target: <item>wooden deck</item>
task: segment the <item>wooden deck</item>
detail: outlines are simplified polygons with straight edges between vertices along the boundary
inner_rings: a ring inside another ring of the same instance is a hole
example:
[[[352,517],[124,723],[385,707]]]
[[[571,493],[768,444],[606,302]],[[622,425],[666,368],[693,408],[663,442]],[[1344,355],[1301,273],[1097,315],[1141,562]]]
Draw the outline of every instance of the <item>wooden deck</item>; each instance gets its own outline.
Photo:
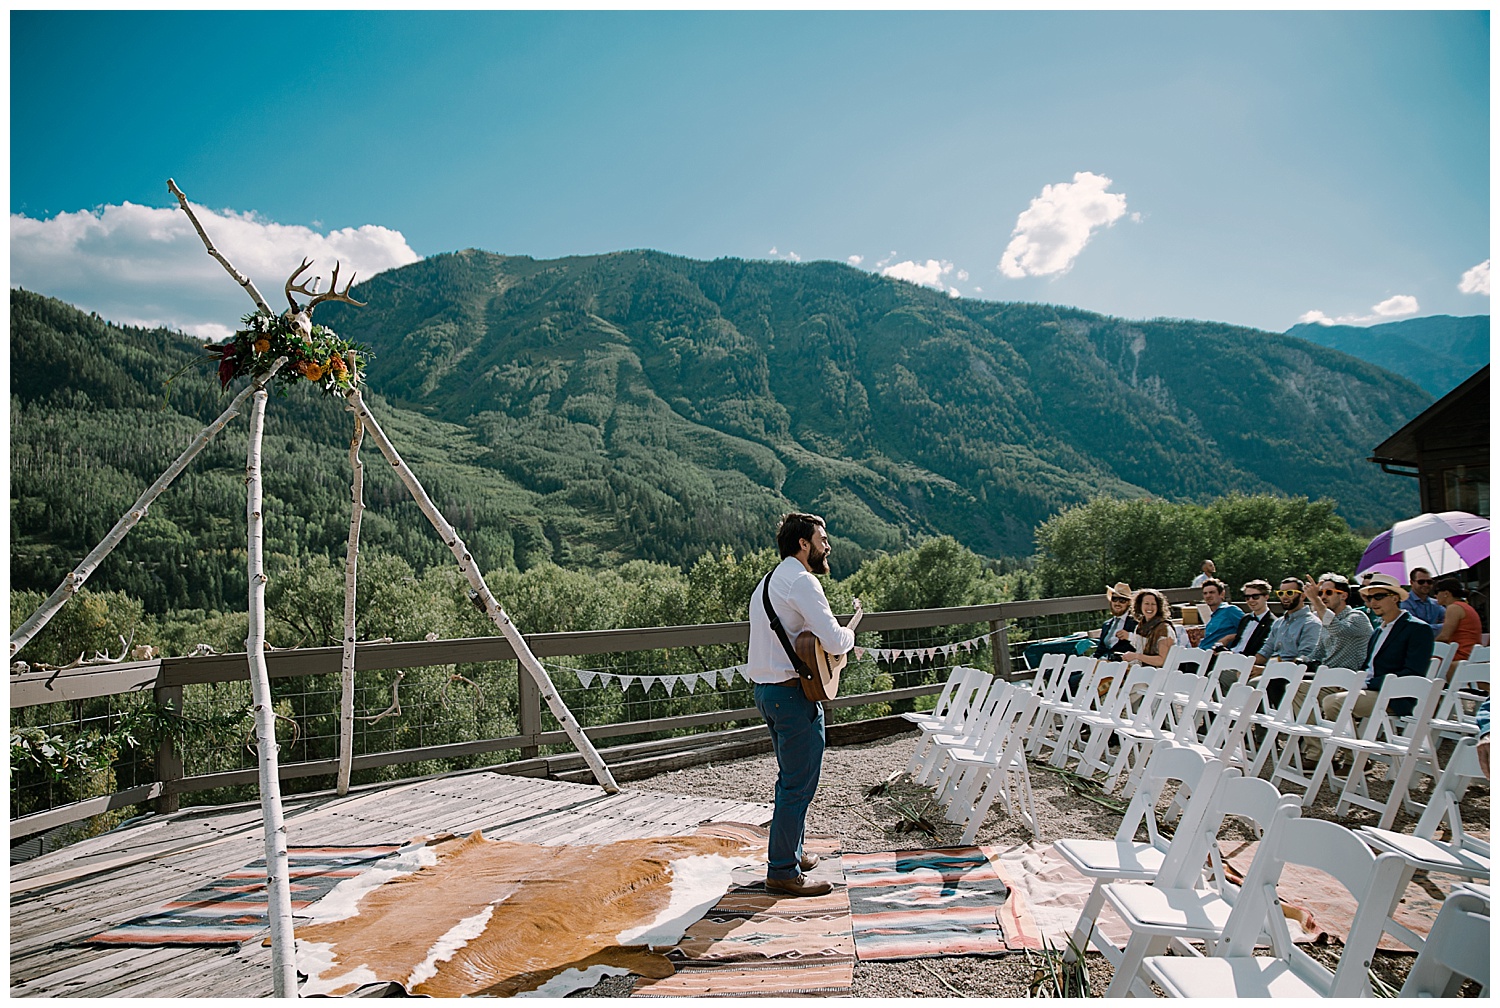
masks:
[[[143,821],[13,866],[11,879],[10,958],[12,997],[271,997],[270,950],[257,938],[236,949],[177,947],[90,947],[76,943],[258,859],[263,853],[258,803],[185,811]],[[769,822],[770,805],[629,791],[607,796],[598,786],[475,771],[357,790],[341,799],[328,794],[290,798],[284,810],[290,846],[396,844],[418,835],[446,831],[462,835],[481,828],[488,838],[549,844],[686,834],[708,821]]]

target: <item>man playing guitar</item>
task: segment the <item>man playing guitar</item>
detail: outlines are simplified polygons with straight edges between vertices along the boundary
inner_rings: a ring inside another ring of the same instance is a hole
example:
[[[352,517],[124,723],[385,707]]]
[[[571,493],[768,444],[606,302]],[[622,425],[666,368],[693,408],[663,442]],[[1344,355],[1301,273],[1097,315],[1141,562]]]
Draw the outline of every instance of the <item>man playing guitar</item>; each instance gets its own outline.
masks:
[[[825,744],[823,707],[805,696],[797,669],[772,624],[763,603],[768,589],[769,601],[787,636],[794,640],[804,630],[811,630],[829,654],[844,654],[854,647],[855,632],[838,623],[816,574],[827,574],[830,546],[823,517],[794,512],[784,517],[776,538],[782,560],[756,588],[749,609],[748,677],[754,684],[755,701],[770,730],[779,770],[769,837],[766,888],[796,896],[819,896],[832,890],[830,882],[805,877],[819,863],[816,855],[802,851],[807,810],[817,792]]]

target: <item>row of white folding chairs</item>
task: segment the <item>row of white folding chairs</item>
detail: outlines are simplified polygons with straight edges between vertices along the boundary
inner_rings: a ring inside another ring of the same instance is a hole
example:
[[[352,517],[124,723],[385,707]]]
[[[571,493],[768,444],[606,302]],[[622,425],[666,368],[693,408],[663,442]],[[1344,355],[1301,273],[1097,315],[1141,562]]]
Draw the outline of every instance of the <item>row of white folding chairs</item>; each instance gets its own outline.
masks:
[[[1371,851],[1380,845],[1335,823],[1299,819],[1299,803],[1280,794],[1271,783],[1248,776],[1202,753],[1164,741],[1154,747],[1141,783],[1113,841],[1059,840],[1053,847],[1095,884],[1070,941],[1068,959],[1094,944],[1116,968],[1106,996],[1151,995],[1147,978],[1173,996],[1349,996],[1369,993],[1365,967],[1384,930],[1405,931],[1389,919],[1414,870],[1406,854]],[[1354,895],[1360,906],[1337,970],[1330,971],[1294,947],[1274,889],[1281,870],[1287,863],[1311,866],[1335,876]],[[1472,897],[1444,910],[1422,950],[1403,995],[1452,992],[1456,974],[1488,983],[1487,958],[1476,960],[1473,949],[1486,947],[1469,936],[1459,940],[1449,918],[1462,912],[1471,931],[1478,918]],[[1217,838],[1226,816],[1246,818],[1265,834],[1241,889],[1234,885],[1219,856]],[[1175,835],[1166,843],[1154,822],[1168,785],[1189,796]],[[1107,900],[1132,931],[1123,951],[1096,933],[1098,912]],[[1250,959],[1254,946],[1270,943],[1273,957]],[[1148,834],[1145,843],[1133,839],[1143,824]],[[1189,942],[1203,942],[1208,961]],[[1482,923],[1488,927],[1486,900]]]
[[[965,825],[960,843],[972,843],[990,807],[998,800],[1008,815],[1021,819],[1034,836],[1039,830],[1024,747],[1040,699],[1027,688],[970,668],[955,667],[932,715],[904,715],[922,731],[906,770],[912,780],[932,787],[948,819]]]
[[[1369,716],[1358,723],[1352,715],[1368,674],[1362,671],[1321,665],[1310,677],[1304,665],[1272,660],[1257,679],[1262,690],[1280,683],[1283,695],[1250,720],[1262,734],[1249,770],[1256,777],[1270,764],[1269,779],[1281,789],[1300,789],[1303,808],[1311,806],[1326,785],[1338,793],[1337,815],[1356,805],[1379,813],[1379,828],[1389,828],[1400,808],[1416,813],[1421,807],[1410,795],[1417,774],[1436,778],[1440,772],[1436,741],[1429,727],[1446,685],[1440,680],[1417,676],[1384,676]],[[1366,769],[1370,763],[1385,763],[1392,790],[1385,799],[1376,799],[1369,791]],[[1341,777],[1333,764],[1340,753],[1349,755],[1349,770]],[[1340,692],[1340,702],[1325,715],[1324,701]],[[1391,706],[1399,702],[1411,709],[1410,715],[1392,713]],[[1317,749],[1316,756],[1304,754],[1304,743]]]
[[[1075,771],[1087,775],[1102,774],[1106,789],[1113,789],[1124,778],[1124,796],[1133,794],[1149,748],[1163,739],[1201,746],[1237,764],[1245,762],[1244,743],[1248,718],[1258,700],[1251,689],[1220,693],[1219,667],[1207,667],[1215,656],[1201,649],[1172,646],[1162,666],[1073,658],[1038,675],[1039,709],[1028,751],[1037,759],[1047,753],[1050,766],[1063,767],[1076,762]],[[1242,674],[1251,667],[1251,659],[1235,655],[1221,655],[1220,662]],[[1074,689],[1068,685],[1074,675],[1079,679]]]

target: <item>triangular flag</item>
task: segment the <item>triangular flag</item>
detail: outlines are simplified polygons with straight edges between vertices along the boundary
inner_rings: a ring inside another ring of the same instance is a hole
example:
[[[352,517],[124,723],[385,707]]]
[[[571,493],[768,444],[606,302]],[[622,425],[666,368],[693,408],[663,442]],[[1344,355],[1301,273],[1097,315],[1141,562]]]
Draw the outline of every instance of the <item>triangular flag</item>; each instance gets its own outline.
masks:
[[[696,685],[699,683],[701,675],[706,675],[707,673],[701,674],[694,674],[681,677],[680,681],[682,686],[684,686],[690,694],[695,692]]]
[[[630,675],[619,675],[618,678],[622,691],[627,690],[635,681],[637,677]]]
[[[660,680],[665,688],[668,695],[672,694],[675,684],[680,683],[682,677],[674,676],[663,676]]]
[[[590,687],[597,674],[596,672],[585,670],[577,670],[576,674],[581,686],[586,688]]]
[[[643,692],[649,693],[650,690],[659,677],[654,676],[641,676],[640,681]]]
[[[865,649],[856,645],[853,649],[854,655],[856,659],[862,659],[865,654]]]

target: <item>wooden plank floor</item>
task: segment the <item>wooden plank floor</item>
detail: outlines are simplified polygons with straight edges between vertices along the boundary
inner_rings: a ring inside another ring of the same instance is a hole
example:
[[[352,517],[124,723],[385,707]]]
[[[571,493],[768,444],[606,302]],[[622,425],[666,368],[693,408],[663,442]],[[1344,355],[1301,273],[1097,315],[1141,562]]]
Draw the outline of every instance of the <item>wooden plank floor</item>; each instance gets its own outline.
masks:
[[[271,997],[270,952],[257,938],[238,948],[131,948],[82,946],[76,943],[258,859],[263,853],[258,803],[199,809],[143,821],[11,867],[10,969],[12,997]],[[767,824],[771,805],[626,790],[609,796],[596,786],[478,771],[363,789],[344,796],[300,796],[286,801],[285,816],[290,846],[397,844],[419,835],[447,832],[464,835],[478,829],[490,838],[546,844],[602,842],[625,838],[686,834],[710,820]]]

